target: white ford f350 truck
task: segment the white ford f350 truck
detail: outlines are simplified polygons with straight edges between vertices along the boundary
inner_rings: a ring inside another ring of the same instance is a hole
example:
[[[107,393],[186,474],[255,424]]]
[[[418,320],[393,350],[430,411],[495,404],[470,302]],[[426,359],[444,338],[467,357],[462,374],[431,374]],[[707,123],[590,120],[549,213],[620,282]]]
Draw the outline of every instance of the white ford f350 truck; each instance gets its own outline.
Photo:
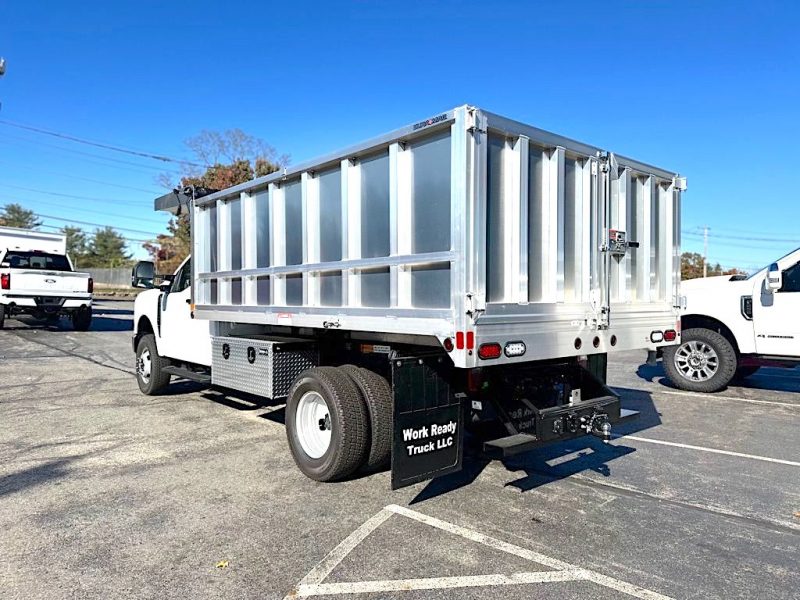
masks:
[[[682,332],[680,345],[664,348],[662,352],[664,369],[675,386],[689,391],[712,392],[722,389],[735,378],[745,378],[753,374],[763,365],[793,367],[800,364],[800,248],[750,276],[722,276],[690,280],[681,283],[682,305]]]
[[[87,331],[91,325],[93,281],[88,273],[75,272],[66,251],[66,236],[8,227],[0,227],[0,329],[4,326],[5,316],[24,314],[56,323],[61,315],[69,316],[75,329],[81,331]]]
[[[285,419],[289,447],[300,470],[314,480],[329,481],[391,463],[393,489],[461,469],[465,428],[469,428],[488,456],[503,457],[588,433],[608,442],[613,424],[632,415],[605,384],[607,353],[652,347],[654,339],[678,339],[680,196],[686,182],[676,174],[468,106],[461,106],[331,155],[221,191],[184,188],[155,200],[155,209],[190,215],[193,253],[159,288],[142,292],[135,301],[133,344],[138,382],[143,394],[158,394],[175,376],[286,402]],[[152,263],[139,263],[133,270],[133,284],[148,287],[156,279]]]

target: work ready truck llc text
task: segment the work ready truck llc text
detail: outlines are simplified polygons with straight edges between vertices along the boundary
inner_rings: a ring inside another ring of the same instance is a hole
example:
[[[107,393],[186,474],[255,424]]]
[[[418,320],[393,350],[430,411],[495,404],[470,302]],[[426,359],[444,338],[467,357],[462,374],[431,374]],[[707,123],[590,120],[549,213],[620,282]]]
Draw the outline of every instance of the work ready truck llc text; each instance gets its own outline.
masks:
[[[424,454],[437,450],[444,449],[453,446],[457,429],[457,424],[454,420],[444,424],[435,424],[427,425],[417,428],[405,428],[402,432],[403,438],[408,456]]]

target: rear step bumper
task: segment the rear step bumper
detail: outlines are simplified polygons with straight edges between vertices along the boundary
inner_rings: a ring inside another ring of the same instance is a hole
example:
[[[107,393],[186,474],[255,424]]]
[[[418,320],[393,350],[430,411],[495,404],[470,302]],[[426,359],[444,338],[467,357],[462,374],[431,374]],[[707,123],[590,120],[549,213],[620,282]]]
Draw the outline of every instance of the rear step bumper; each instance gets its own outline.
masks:
[[[588,435],[592,433],[581,426],[581,418],[588,420],[594,415],[599,414],[605,415],[609,423],[616,424],[637,418],[639,412],[619,408],[619,400],[614,397],[605,397],[571,406],[565,406],[544,410],[536,424],[536,433],[519,433],[483,442],[483,453],[490,459],[502,459],[547,445]]]

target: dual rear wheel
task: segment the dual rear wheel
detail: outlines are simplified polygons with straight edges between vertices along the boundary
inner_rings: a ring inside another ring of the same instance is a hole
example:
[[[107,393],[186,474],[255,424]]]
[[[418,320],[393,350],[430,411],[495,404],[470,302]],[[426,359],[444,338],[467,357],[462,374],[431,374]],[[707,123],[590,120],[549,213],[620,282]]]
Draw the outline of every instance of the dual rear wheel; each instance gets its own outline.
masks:
[[[286,405],[286,431],[291,452],[297,465],[306,476],[317,481],[330,481],[342,479],[358,470],[375,471],[385,467],[390,460],[393,395],[388,381],[376,373],[354,365],[345,365],[340,367],[316,367],[305,371],[296,378],[289,392]],[[159,354],[153,334],[144,334],[138,342],[136,356],[136,371],[139,388],[145,395],[159,394],[169,383],[171,376],[164,370],[171,362]]]
[[[371,371],[352,365],[340,367],[316,367],[303,372],[295,381],[289,393],[286,408],[286,428],[289,445],[296,464],[305,475],[317,481],[339,480],[362,468],[369,471],[380,469],[388,463],[390,457],[392,405],[391,389],[386,379]]]

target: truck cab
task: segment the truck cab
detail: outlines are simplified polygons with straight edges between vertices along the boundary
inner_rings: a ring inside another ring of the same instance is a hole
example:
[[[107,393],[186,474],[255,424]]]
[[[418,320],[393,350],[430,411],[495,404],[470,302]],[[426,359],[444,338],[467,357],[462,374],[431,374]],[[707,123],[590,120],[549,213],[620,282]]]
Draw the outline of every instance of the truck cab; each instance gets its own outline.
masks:
[[[733,380],[745,378],[753,374],[763,365],[793,367],[800,363],[800,248],[747,277],[735,275],[696,279],[682,282],[682,327],[681,344],[663,349],[664,368],[671,381],[679,388],[691,391],[714,392],[724,388]]]
[[[211,347],[210,320],[195,319],[191,296],[192,270],[192,257],[188,256],[172,275],[160,276],[161,284],[152,288],[156,279],[152,263],[142,262],[137,264],[132,275],[132,284],[136,287],[152,287],[138,295],[134,304],[134,322],[133,343],[135,352],[144,336],[151,336],[137,355],[137,369],[139,373],[139,383],[145,393],[155,382],[150,378],[152,362],[156,357],[154,348],[159,356],[197,372],[211,366]]]

